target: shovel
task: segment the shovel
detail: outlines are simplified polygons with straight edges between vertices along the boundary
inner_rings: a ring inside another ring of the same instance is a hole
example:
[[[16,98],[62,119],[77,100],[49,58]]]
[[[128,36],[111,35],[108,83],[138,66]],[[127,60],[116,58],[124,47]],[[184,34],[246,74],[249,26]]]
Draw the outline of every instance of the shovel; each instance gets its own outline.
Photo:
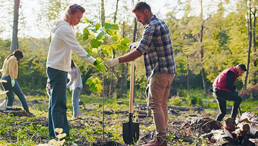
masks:
[[[127,122],[123,123],[123,139],[126,145],[127,144],[134,144],[138,141],[139,137],[139,123],[137,123],[133,122],[133,103],[134,87],[134,61],[132,61],[131,64],[131,69],[130,86],[130,91],[129,108],[129,122]]]

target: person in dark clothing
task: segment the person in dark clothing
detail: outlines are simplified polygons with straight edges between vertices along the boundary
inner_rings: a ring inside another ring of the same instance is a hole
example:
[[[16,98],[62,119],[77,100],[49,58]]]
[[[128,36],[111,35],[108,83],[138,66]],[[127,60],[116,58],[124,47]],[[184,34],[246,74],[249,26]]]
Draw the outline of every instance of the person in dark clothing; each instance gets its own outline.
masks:
[[[216,99],[218,103],[218,108],[219,106],[220,113],[217,118],[217,121],[222,121],[224,117],[226,114],[226,102],[227,100],[232,101],[234,101],[233,110],[232,108],[231,118],[234,118],[235,120],[238,110],[239,106],[242,100],[242,97],[238,95],[238,93],[234,90],[236,89],[235,84],[236,79],[243,74],[246,70],[246,66],[243,64],[238,64],[237,66],[228,68],[221,72],[215,80],[213,84],[213,90],[212,88],[213,94],[213,95]]]

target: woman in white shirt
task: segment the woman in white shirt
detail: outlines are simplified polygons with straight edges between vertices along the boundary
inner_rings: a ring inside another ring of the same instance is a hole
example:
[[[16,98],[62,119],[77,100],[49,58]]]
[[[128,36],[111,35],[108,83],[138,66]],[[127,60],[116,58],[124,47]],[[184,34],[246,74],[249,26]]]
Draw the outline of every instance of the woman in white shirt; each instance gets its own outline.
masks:
[[[83,87],[82,82],[82,80],[79,68],[75,65],[73,60],[71,60],[71,70],[72,71],[68,72],[68,79],[70,80],[68,84],[67,83],[67,88],[68,88],[73,91],[72,96],[73,113],[72,120],[79,119],[80,111],[79,103],[80,99],[79,98],[81,91]]]
[[[72,51],[78,56],[87,62],[94,65],[98,69],[101,71],[105,71],[105,66],[97,61],[84,50],[77,40],[75,35],[74,28],[80,21],[83,16],[85,9],[81,6],[77,4],[72,4],[74,5],[69,6],[66,12],[64,19],[55,21],[51,30],[52,34],[52,38],[49,49],[46,66],[47,70],[48,79],[50,84],[50,93],[48,122],[49,132],[49,139],[56,138],[57,140],[57,133],[53,130],[57,128],[62,128],[64,133],[66,133],[66,136],[69,136],[69,132],[70,130],[67,118],[67,99],[66,94],[67,74],[70,69],[71,57]]]

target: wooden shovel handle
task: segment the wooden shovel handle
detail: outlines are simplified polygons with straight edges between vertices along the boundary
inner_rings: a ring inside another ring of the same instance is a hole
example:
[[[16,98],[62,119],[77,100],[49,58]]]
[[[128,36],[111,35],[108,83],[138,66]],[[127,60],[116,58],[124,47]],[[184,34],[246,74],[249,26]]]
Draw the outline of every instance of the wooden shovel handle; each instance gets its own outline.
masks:
[[[133,103],[134,89],[134,61],[131,62],[131,67],[130,82],[130,92],[129,107],[129,113],[133,113]]]

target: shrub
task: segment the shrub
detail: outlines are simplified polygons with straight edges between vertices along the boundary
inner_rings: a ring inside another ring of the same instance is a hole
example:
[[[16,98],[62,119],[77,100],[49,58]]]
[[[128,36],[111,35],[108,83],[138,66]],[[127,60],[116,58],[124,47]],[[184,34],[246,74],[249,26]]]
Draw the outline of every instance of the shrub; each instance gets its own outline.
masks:
[[[172,97],[169,101],[170,106],[171,105],[175,105],[178,106],[182,105],[182,101],[181,97],[177,96]]]
[[[193,106],[198,105],[202,105],[203,104],[202,99],[202,98],[196,95],[190,95],[189,98],[189,105]]]

